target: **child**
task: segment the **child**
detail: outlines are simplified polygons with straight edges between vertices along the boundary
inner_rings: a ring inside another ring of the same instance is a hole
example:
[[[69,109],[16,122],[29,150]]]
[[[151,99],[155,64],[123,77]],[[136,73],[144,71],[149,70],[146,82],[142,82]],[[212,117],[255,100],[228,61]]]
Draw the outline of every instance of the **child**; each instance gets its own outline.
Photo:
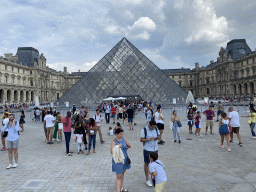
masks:
[[[80,150],[81,150],[81,154],[84,154],[83,149],[83,135],[81,131],[80,130],[78,134],[76,134],[76,139],[78,150],[78,154],[80,154]]]
[[[116,124],[116,127],[115,127],[113,132],[115,133],[115,132],[118,128],[122,128],[120,123],[118,121]]]
[[[149,157],[151,164],[149,165],[149,169],[150,173],[154,178],[155,176],[155,191],[157,192],[161,192],[164,187],[165,187],[167,179],[165,170],[164,169],[164,164],[160,161],[158,159],[158,154],[155,152],[150,152]]]
[[[224,148],[223,144],[224,142],[224,138],[225,136],[226,140],[228,148],[228,152],[232,151],[231,150],[230,148],[229,133],[229,118],[228,120],[227,115],[224,111],[222,114],[221,112],[221,119],[219,123],[219,131],[221,138],[221,142],[220,147],[223,148]]]
[[[200,138],[204,137],[200,134],[201,126],[201,120],[200,111],[197,111],[197,116],[195,118],[195,124],[196,128],[195,135],[199,137]]]
[[[108,135],[113,135],[113,133],[114,135],[113,130],[111,126],[109,128]]]

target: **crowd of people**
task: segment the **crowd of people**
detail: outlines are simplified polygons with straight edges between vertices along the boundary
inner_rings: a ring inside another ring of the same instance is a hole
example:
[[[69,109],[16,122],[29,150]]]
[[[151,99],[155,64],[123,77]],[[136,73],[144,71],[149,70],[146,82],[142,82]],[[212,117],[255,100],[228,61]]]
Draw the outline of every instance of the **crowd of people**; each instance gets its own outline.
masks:
[[[158,145],[164,145],[163,136],[165,125],[165,119],[160,104],[156,105],[156,110],[151,102],[144,102],[137,105],[131,103],[127,105],[128,106],[115,103],[108,103],[104,104],[104,117],[101,116],[99,107],[94,114],[89,114],[89,110],[83,106],[78,110],[74,105],[71,111],[68,111],[64,118],[59,112],[53,111],[50,107],[41,109],[35,108],[34,113],[36,122],[42,121],[44,126],[45,138],[45,142],[50,145],[53,144],[55,139],[57,143],[63,142],[63,133],[65,138],[66,150],[66,155],[71,157],[73,152],[70,149],[70,141],[72,133],[75,134],[75,140],[77,144],[77,153],[89,155],[96,152],[96,135],[99,134],[100,143],[104,145],[103,135],[101,129],[101,123],[105,118],[106,124],[110,124],[108,135],[115,135],[115,139],[111,141],[110,148],[110,152],[112,156],[112,171],[116,173],[116,188],[118,192],[123,191],[128,191],[123,185],[125,172],[131,167],[131,160],[128,154],[128,149],[132,147],[131,143],[124,137],[124,131],[121,124],[128,126],[130,131],[135,130],[135,117],[138,110],[142,110],[145,114],[145,127],[141,129],[140,138],[140,142],[143,143],[144,168],[146,185],[150,187],[155,186],[155,190],[159,192],[165,187],[167,179],[163,163],[158,158]],[[220,101],[216,107],[213,103],[210,103],[207,110],[203,111],[199,111],[191,103],[188,107],[187,118],[188,134],[193,134],[200,138],[204,136],[201,133],[201,124],[202,120],[201,113],[205,116],[206,125],[204,134],[208,136],[208,127],[210,135],[214,135],[213,129],[215,113],[214,109],[218,110],[216,120],[218,123],[220,138],[220,147],[224,149],[224,140],[226,140],[228,152],[231,152],[231,143],[233,143],[233,134],[235,133],[239,141],[238,146],[244,145],[241,140],[239,114],[231,107],[228,108],[228,115],[224,110],[223,106]],[[24,111],[19,112],[21,113],[19,121],[15,121],[15,115],[10,113],[6,110],[2,117],[3,128],[1,130],[1,136],[3,147],[1,151],[8,150],[9,164],[6,169],[15,168],[18,166],[18,148],[20,132],[24,132],[25,116]],[[176,111],[173,111],[171,118],[174,143],[181,143],[180,127],[182,126],[180,119]],[[254,105],[251,101],[249,107],[251,113],[247,116],[240,116],[249,118],[248,124],[249,124],[253,138],[256,138],[254,130],[256,119],[256,113]],[[112,129],[110,121],[115,125]],[[195,132],[192,131],[195,124]],[[7,142],[7,147],[5,144],[5,139]],[[13,155],[15,162],[13,165]]]

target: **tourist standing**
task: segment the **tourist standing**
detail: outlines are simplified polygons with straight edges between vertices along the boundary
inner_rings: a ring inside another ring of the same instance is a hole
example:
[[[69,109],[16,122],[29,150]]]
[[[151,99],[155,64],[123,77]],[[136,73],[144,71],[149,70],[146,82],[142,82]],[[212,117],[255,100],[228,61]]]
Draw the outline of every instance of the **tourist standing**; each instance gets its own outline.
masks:
[[[47,144],[53,144],[52,140],[53,138],[53,132],[54,128],[55,118],[52,116],[50,111],[47,111],[47,115],[45,116],[44,123],[46,127],[47,131]]]
[[[127,127],[128,126],[127,117],[127,112],[125,104],[122,109],[122,112],[123,124],[126,122]]]
[[[80,110],[80,116],[84,118],[86,111],[84,106],[82,106]]]
[[[99,109],[96,109],[96,114],[97,115],[93,116],[93,118],[96,124],[96,129],[99,134],[100,140],[102,145],[105,141],[104,142],[103,138],[101,130],[101,125],[100,124],[103,120],[103,119],[99,113]]]
[[[25,116],[23,109],[20,113],[20,118],[19,125],[21,128],[22,129],[21,132],[25,131],[24,130]]]
[[[87,112],[85,117],[83,121],[85,131],[86,135],[87,136],[83,139],[85,140],[84,143],[86,143],[85,146],[85,150],[87,150],[87,138],[89,142],[89,128],[88,130],[89,126],[89,113]]]
[[[107,103],[105,109],[105,114],[106,124],[109,124],[110,114],[111,107],[110,107],[109,103]]]
[[[67,116],[63,118],[63,130],[65,138],[66,144],[66,155],[68,156],[72,156],[70,152],[69,145],[70,145],[71,133],[71,112],[67,112]]]
[[[36,122],[40,121],[40,115],[41,113],[39,108],[37,108],[35,112],[36,116]]]
[[[193,122],[194,116],[193,108],[191,108],[193,107],[189,108],[187,116],[188,120],[187,126],[188,124],[189,128],[189,134],[193,134],[192,129],[192,128],[194,124],[194,120]],[[191,105],[192,107],[192,102]]]
[[[214,135],[213,130],[212,132],[213,126],[213,117],[215,117],[215,113],[214,112],[213,107],[214,106],[210,105],[208,110],[204,111],[203,114],[206,115],[206,130],[205,135],[207,135],[208,128],[210,125],[210,134]]]
[[[93,144],[93,153],[96,153],[95,149],[96,147],[96,137],[97,131],[95,126],[95,122],[93,118],[90,118],[89,121],[89,129],[88,127],[89,133],[89,145],[88,152],[85,154],[87,155],[91,154],[90,153],[92,142]]]
[[[116,132],[116,138],[113,140],[112,141],[110,147],[110,152],[113,156],[112,161],[112,171],[115,172],[116,172],[116,184],[117,192],[123,191],[129,191],[123,187],[123,183],[125,171],[130,168],[131,168],[131,166],[128,160],[129,159],[127,151],[127,148],[130,148],[131,146],[130,144],[123,135],[123,129],[119,128],[117,128],[115,134]],[[123,158],[117,157],[117,150],[119,150],[120,148],[123,155]]]
[[[256,136],[254,130],[255,125],[256,121],[256,113],[255,109],[251,108],[250,110],[250,114],[247,116],[240,116],[243,117],[249,117],[248,123],[250,127],[252,136],[252,138],[256,139]]]
[[[230,147],[229,134],[229,118],[228,120],[227,115],[224,111],[222,114],[221,112],[221,119],[219,123],[219,133],[221,137],[221,141],[220,146],[222,148],[224,148],[223,142],[224,144],[224,139],[225,137],[227,144],[229,153],[231,151]]]
[[[249,110],[254,109],[254,105],[252,100],[251,98],[249,105]]]
[[[233,107],[229,107],[229,113],[228,118],[230,121],[230,126],[232,127],[232,131],[230,133],[230,142],[233,143],[233,133],[236,133],[237,137],[239,141],[238,145],[241,146],[242,146],[241,135],[239,134],[240,124],[239,120],[239,116],[238,112],[233,109]]]
[[[113,124],[115,124],[116,110],[117,110],[115,106],[114,105],[113,103],[112,105],[111,112],[111,116],[113,119]]]
[[[1,150],[1,151],[5,151],[6,150],[5,139],[6,138],[8,134],[8,130],[5,130],[1,135],[1,139],[3,147]],[[8,116],[9,118],[9,114],[10,113],[6,112],[5,112],[3,117],[2,115],[2,119],[4,119],[2,122],[3,128],[7,123],[8,125],[9,120]]]
[[[158,153],[154,152],[150,152],[150,154],[149,158],[151,162],[149,166],[150,173],[155,179],[155,191],[157,192],[161,192],[164,187],[165,187],[167,179],[166,174],[164,167],[164,164],[159,160],[158,159]]]
[[[121,104],[118,108],[118,118],[121,119],[122,119],[122,113],[123,115],[122,106]]]
[[[132,124],[133,126],[133,120],[134,110],[132,109],[132,105],[130,105],[126,112],[127,112],[128,120],[128,122],[130,130],[134,130]]]
[[[148,125],[152,118],[151,116],[151,112],[149,107],[148,106],[145,112],[146,116],[146,125]]]
[[[1,130],[2,135],[8,128],[7,142],[8,154],[9,160],[9,164],[6,169],[15,168],[18,166],[18,152],[19,136],[18,131],[20,130],[19,123],[18,121],[15,121],[15,116],[14,114],[10,114],[9,116],[9,120]],[[15,162],[16,163],[12,164],[13,157],[13,153],[14,151],[14,156]]]
[[[43,108],[41,112],[42,118],[42,122],[44,122],[44,118],[46,114],[45,108]]]
[[[222,101],[219,101],[217,107],[217,123],[219,120],[219,115],[223,114],[221,113],[224,112],[224,108],[221,102]]]
[[[76,107],[74,103],[72,108],[73,114],[76,112]]]
[[[162,113],[161,106],[158,106],[157,108],[157,112],[155,114],[155,120],[157,124],[157,126],[160,132],[160,140],[158,144],[164,145],[162,144],[166,143],[162,140],[162,136],[164,129],[164,117]]]
[[[149,154],[151,151],[154,152],[158,153],[158,139],[160,142],[160,136],[159,138],[160,133],[154,120],[149,121],[149,125],[142,129],[141,132],[140,142],[143,142],[144,148],[143,146],[144,164],[144,168],[146,179],[146,185],[149,185],[147,186],[151,187],[153,186],[149,178],[149,162],[150,164]]]
[[[179,143],[181,143],[181,140],[180,133],[178,124],[179,120],[179,116],[178,118],[177,113],[176,111],[173,111],[173,115],[171,116],[171,120],[173,123],[173,131],[174,139],[174,143],[177,142],[176,137],[176,133],[178,136]]]
[[[200,134],[201,128],[201,116],[200,111],[197,111],[197,116],[195,118],[195,126],[196,128],[195,135],[199,137],[200,138],[204,137]]]

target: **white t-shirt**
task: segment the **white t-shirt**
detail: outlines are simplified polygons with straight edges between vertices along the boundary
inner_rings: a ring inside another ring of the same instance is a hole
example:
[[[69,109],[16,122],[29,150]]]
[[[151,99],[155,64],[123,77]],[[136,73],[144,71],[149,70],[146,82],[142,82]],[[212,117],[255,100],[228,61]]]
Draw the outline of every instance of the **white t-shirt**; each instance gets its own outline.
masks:
[[[9,122],[9,118],[5,118],[2,122],[3,125],[7,124]]]
[[[110,131],[109,129],[109,135],[114,135],[113,130],[112,128]]]
[[[54,125],[53,121],[56,119],[51,115],[46,115],[44,119],[46,122],[46,128],[51,127],[55,126]]]
[[[82,140],[83,134],[76,134],[77,142],[78,143],[82,143]]]
[[[100,122],[103,120],[101,116],[101,115],[96,116],[98,115],[94,115],[93,118],[95,120],[96,126],[100,126]],[[96,118],[95,119],[95,117],[96,117]]]
[[[164,121],[161,119],[159,119],[159,113],[157,111],[155,114],[155,119],[156,123],[159,123],[164,124]],[[163,117],[163,114],[161,112],[161,117]]]
[[[108,105],[107,104],[105,113],[110,113],[111,107]]]
[[[37,113],[35,114],[39,116],[40,114],[40,110],[37,109],[35,112]]]
[[[229,113],[228,118],[231,118],[230,123],[231,127],[240,127],[239,116],[238,112],[237,111],[233,111]]]

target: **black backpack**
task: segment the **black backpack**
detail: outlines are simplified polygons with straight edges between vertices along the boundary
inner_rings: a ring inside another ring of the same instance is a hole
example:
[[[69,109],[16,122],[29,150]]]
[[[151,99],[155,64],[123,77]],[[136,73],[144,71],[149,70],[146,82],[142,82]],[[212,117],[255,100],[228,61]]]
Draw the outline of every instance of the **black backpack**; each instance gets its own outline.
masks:
[[[147,131],[145,126],[144,128],[144,132],[145,136],[144,138],[146,139],[147,135]],[[158,128],[156,126],[155,129],[158,137]],[[143,147],[145,144],[145,142],[143,142]]]

